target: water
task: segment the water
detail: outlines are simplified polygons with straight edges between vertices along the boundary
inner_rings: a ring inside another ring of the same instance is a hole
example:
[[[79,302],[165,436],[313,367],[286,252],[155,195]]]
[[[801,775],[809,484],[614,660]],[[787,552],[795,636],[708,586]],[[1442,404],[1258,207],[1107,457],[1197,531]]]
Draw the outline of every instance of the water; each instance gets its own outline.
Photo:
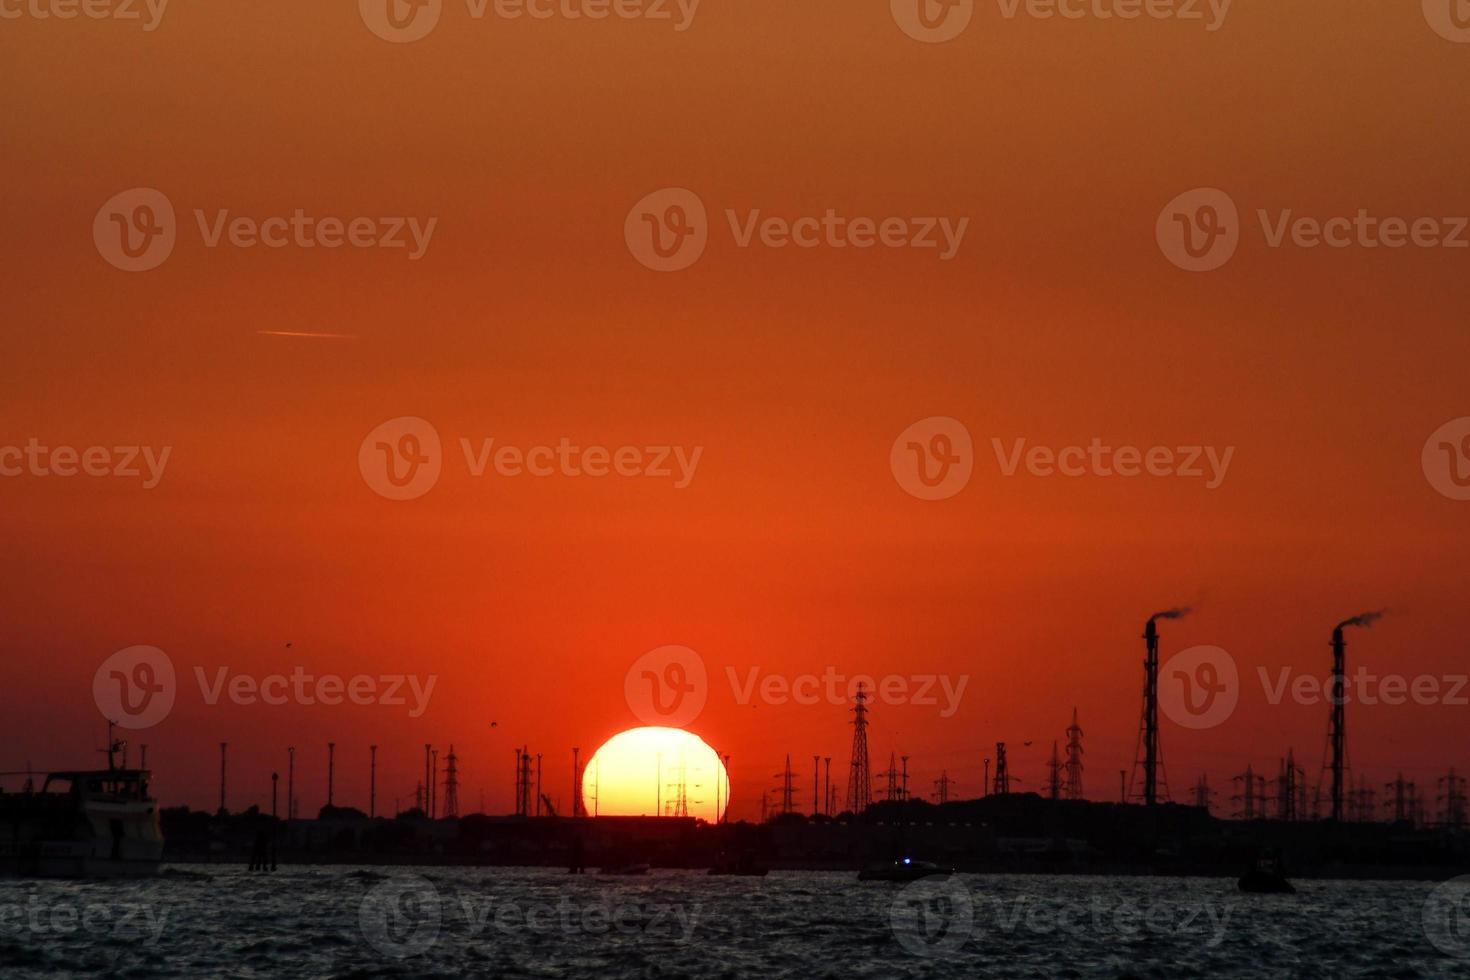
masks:
[[[1434,886],[1401,882],[1302,882],[1297,897],[1242,896],[1224,879],[965,876],[907,886],[857,882],[851,874],[774,871],[767,879],[712,877],[697,872],[661,871],[642,878],[575,876],[546,870],[292,868],[269,875],[180,866],[153,880],[124,882],[0,881],[0,977],[89,977],[793,977],[1177,978],[1182,977],[1462,977],[1470,974],[1463,891],[1452,894],[1443,929],[1425,928],[1424,910]]]

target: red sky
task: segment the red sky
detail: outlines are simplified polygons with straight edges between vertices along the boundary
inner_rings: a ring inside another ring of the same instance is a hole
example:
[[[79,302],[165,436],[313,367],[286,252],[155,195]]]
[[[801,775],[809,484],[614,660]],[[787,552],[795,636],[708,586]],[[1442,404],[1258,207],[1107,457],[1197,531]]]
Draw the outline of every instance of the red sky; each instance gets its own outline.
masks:
[[[339,802],[366,803],[366,744],[383,745],[380,798],[411,795],[425,742],[457,745],[468,807],[510,808],[513,745],[545,753],[549,795],[568,796],[570,754],[637,722],[622,696],[625,671],[644,651],[672,642],[701,652],[714,683],[695,730],[732,759],[736,816],[752,816],[788,751],[808,778],[813,753],[846,765],[850,733],[843,708],[735,704],[724,672],[969,675],[954,718],[912,705],[874,712],[874,760],[906,752],[920,792],[944,769],[971,795],[995,740],[1008,740],[1022,788],[1039,788],[1044,747],[1081,710],[1091,796],[1111,798],[1136,740],[1142,623],[1154,609],[1187,601],[1198,614],[1165,627],[1165,655],[1199,643],[1225,647],[1248,676],[1239,711],[1221,729],[1163,732],[1176,796],[1204,770],[1216,785],[1295,746],[1314,782],[1327,726],[1325,706],[1267,706],[1255,668],[1325,671],[1332,623],[1383,606],[1393,614],[1352,638],[1353,660],[1410,676],[1463,674],[1470,615],[1461,595],[1470,505],[1435,492],[1419,463],[1431,431],[1469,413],[1466,250],[1268,247],[1254,214],[1444,217],[1470,214],[1464,171],[1470,48],[1435,35],[1415,3],[1238,4],[1218,32],[1178,21],[1008,20],[989,2],[949,44],[918,44],[898,30],[884,3],[705,1],[688,31],[649,21],[474,20],[452,0],[425,40],[391,45],[366,30],[353,4],[176,5],[150,34],[126,23],[21,19],[0,23],[0,109],[4,116],[0,444],[172,446],[162,482],[23,476],[0,479],[6,672],[3,768],[80,766],[102,740],[91,676],[111,652],[138,643],[164,648],[186,677],[174,713],[144,736],[165,802],[214,803],[218,741],[231,741],[232,807],[264,800],[287,743],[298,746],[302,812],[321,804],[326,741],[339,743]],[[738,249],[725,225],[725,209],[769,215],[968,216],[968,236],[952,262],[922,250]],[[695,480],[471,478],[457,440],[552,446],[563,437],[582,444],[703,446]],[[313,673],[437,675],[426,715],[386,707],[206,706],[191,678],[195,666],[262,677],[301,665]],[[297,207],[315,215],[437,217],[429,252],[205,247],[192,212],[287,216]],[[1226,481],[1002,476],[990,439],[1061,447],[1096,437],[1115,445],[1236,447]],[[1365,707],[1349,715],[1354,765],[1380,785],[1401,769],[1426,784],[1466,758],[1467,707]],[[714,224],[705,256],[681,273],[649,272],[624,247],[623,222],[634,202],[663,186],[695,190]],[[1153,236],[1161,207],[1195,186],[1225,189],[1244,219],[1240,251],[1219,271],[1191,275],[1168,263]],[[160,269],[129,275],[103,261],[90,235],[94,214],[114,194],[140,185],[164,192],[179,214],[179,245]],[[443,479],[418,501],[385,501],[358,474],[358,445],[377,424],[404,415],[430,420],[447,445]],[[959,418],[976,439],[976,475],[957,497],[925,503],[902,491],[887,463],[897,433],[929,415]],[[261,331],[348,333],[340,340],[264,336]]]

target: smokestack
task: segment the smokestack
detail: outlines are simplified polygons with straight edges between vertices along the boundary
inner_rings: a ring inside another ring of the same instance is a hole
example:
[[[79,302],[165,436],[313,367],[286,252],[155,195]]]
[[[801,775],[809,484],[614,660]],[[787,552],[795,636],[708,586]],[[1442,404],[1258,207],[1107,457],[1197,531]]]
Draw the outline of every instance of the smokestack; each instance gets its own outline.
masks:
[[[1334,628],[1332,636],[1333,662],[1329,696],[1330,706],[1329,739],[1331,755],[1331,819],[1335,822],[1340,822],[1343,816],[1344,796],[1345,742],[1345,644],[1343,625]]]
[[[1340,822],[1344,815],[1344,799],[1346,791],[1345,698],[1345,646],[1344,629],[1348,627],[1369,627],[1384,615],[1385,610],[1377,610],[1357,615],[1341,622],[1334,628],[1332,636],[1333,663],[1329,697],[1331,708],[1329,728],[1329,741],[1331,756],[1331,817],[1334,822]]]
[[[1159,638],[1155,620],[1166,614],[1157,614],[1147,622],[1144,637],[1146,641],[1145,680],[1143,730],[1144,746],[1144,801],[1146,806],[1154,806],[1157,802],[1158,781],[1157,777],[1159,757],[1158,700]]]

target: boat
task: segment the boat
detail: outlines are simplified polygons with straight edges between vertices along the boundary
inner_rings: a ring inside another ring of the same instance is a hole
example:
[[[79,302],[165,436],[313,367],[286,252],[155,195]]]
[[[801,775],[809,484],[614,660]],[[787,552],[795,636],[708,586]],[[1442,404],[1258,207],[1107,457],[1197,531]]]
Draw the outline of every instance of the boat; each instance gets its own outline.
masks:
[[[0,792],[0,873],[32,877],[65,878],[109,878],[153,876],[160,870],[164,841],[160,828],[158,806],[150,791],[150,770],[112,767],[110,753],[108,769],[49,772],[37,792],[34,778],[29,778],[21,792]]]
[[[1296,889],[1281,870],[1280,863],[1275,857],[1264,856],[1257,860],[1256,866],[1247,872],[1239,879],[1238,886],[1241,892],[1251,894],[1296,894]]]
[[[949,876],[955,873],[954,868],[945,868],[931,862],[904,857],[890,862],[884,862],[870,865],[858,873],[858,881],[875,881],[910,882],[929,877]]]
[[[605,866],[599,869],[599,875],[632,876],[647,875],[651,869],[651,865],[644,863],[636,863],[634,864]]]

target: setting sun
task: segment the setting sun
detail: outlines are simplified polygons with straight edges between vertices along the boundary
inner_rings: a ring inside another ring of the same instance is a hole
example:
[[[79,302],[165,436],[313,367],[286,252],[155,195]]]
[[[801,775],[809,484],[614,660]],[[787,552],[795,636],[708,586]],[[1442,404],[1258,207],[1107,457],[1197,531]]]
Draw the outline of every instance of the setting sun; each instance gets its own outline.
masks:
[[[625,731],[609,739],[598,749],[584,770],[583,791],[588,810],[602,816],[685,815],[715,822],[729,801],[729,780],[718,754],[698,736],[678,728],[644,727]]]

